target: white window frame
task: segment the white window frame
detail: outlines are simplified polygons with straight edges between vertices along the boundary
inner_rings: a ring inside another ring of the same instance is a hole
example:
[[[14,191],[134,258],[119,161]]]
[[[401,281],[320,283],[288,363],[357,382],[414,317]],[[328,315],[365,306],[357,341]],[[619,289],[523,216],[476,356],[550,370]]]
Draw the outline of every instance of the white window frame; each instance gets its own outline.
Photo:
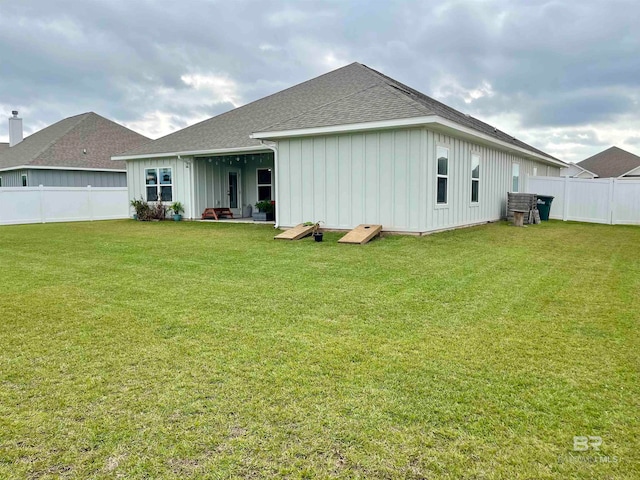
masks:
[[[449,205],[449,183],[450,171],[451,149],[449,145],[445,144],[436,144],[435,153],[435,172],[436,176],[435,189],[435,208],[447,208]],[[447,174],[440,174],[438,170],[438,150],[441,148],[447,150]],[[440,178],[446,179],[446,183],[445,196],[446,201],[443,203],[438,202],[438,184]]]
[[[273,183],[274,177],[273,179],[274,172],[272,167],[260,167],[256,169],[256,198],[259,202],[259,191],[260,187],[268,186],[271,187],[271,191],[270,200],[273,201],[274,199],[274,190]],[[259,183],[259,170],[267,170],[271,172],[271,184],[263,184]]]
[[[515,162],[513,164],[512,162],[511,189],[512,193],[519,193],[520,191],[521,184],[520,179],[521,179],[520,172],[520,164]],[[517,177],[518,181],[517,189],[514,189],[514,179]],[[516,169],[517,171],[517,175],[516,174]]]
[[[28,175],[26,174],[22,174],[21,177],[21,186],[23,187],[27,187],[28,185]]]
[[[479,206],[480,202],[480,189],[482,173],[482,157],[480,153],[471,151],[471,181],[470,202],[471,206]],[[478,177],[476,178],[473,177],[474,163],[474,157],[477,157],[478,167]],[[473,186],[474,182],[477,183],[477,188],[478,196],[477,200],[473,201]]]
[[[164,166],[159,167],[150,167],[144,169],[144,176],[145,182],[144,186],[145,190],[145,198],[147,202],[151,202],[172,203],[175,201],[174,190],[173,175],[173,171],[172,167]],[[154,186],[146,183],[147,175],[147,171],[155,171],[156,175],[157,182],[155,186],[156,188],[156,193],[158,200],[148,200],[148,194],[147,189]],[[165,184],[161,183],[160,176],[160,169],[167,169],[170,171],[171,179],[171,184]],[[171,194],[172,200],[166,201],[162,201],[161,191],[161,187],[171,187]]]

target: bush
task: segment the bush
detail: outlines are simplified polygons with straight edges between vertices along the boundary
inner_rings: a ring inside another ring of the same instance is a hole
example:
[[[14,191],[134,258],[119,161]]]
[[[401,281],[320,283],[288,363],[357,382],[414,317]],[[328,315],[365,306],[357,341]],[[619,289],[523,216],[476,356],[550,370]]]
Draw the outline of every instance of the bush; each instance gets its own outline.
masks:
[[[130,204],[134,209],[139,221],[161,220],[165,219],[167,207],[160,202],[151,205],[141,198],[139,199],[135,199],[130,202]]]

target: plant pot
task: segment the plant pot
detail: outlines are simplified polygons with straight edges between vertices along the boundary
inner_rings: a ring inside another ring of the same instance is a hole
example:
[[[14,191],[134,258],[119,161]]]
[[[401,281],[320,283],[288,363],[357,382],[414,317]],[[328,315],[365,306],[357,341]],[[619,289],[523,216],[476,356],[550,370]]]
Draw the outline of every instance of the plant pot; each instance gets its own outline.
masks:
[[[174,214],[173,217],[174,221],[181,221],[182,219],[182,215],[180,214]]]
[[[138,220],[138,216],[137,214],[133,214],[133,218],[134,220]]]
[[[274,220],[274,216],[273,212],[270,213],[266,212],[254,211],[252,215],[254,221],[272,221]]]
[[[323,240],[323,233],[321,232],[317,233],[314,233],[313,235],[315,242],[322,242]]]

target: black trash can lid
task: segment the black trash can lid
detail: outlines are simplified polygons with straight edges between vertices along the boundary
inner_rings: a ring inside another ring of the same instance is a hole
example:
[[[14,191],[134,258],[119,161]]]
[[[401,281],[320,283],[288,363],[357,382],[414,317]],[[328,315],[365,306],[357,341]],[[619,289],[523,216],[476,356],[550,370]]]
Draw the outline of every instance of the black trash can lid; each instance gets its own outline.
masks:
[[[537,194],[537,198],[543,200],[553,200],[555,198],[554,196],[538,195]]]

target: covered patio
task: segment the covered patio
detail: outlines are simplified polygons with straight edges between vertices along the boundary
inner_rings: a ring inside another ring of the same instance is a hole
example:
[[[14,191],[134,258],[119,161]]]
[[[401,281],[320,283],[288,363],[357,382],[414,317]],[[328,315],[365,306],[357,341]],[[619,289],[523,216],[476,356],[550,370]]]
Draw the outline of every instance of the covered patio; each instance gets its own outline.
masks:
[[[193,162],[195,212],[202,212],[207,208],[228,208],[233,214],[234,220],[243,219],[251,220],[252,213],[255,208],[256,202],[264,200],[274,201],[275,195],[274,152],[268,150],[259,152],[226,154],[194,157]]]

